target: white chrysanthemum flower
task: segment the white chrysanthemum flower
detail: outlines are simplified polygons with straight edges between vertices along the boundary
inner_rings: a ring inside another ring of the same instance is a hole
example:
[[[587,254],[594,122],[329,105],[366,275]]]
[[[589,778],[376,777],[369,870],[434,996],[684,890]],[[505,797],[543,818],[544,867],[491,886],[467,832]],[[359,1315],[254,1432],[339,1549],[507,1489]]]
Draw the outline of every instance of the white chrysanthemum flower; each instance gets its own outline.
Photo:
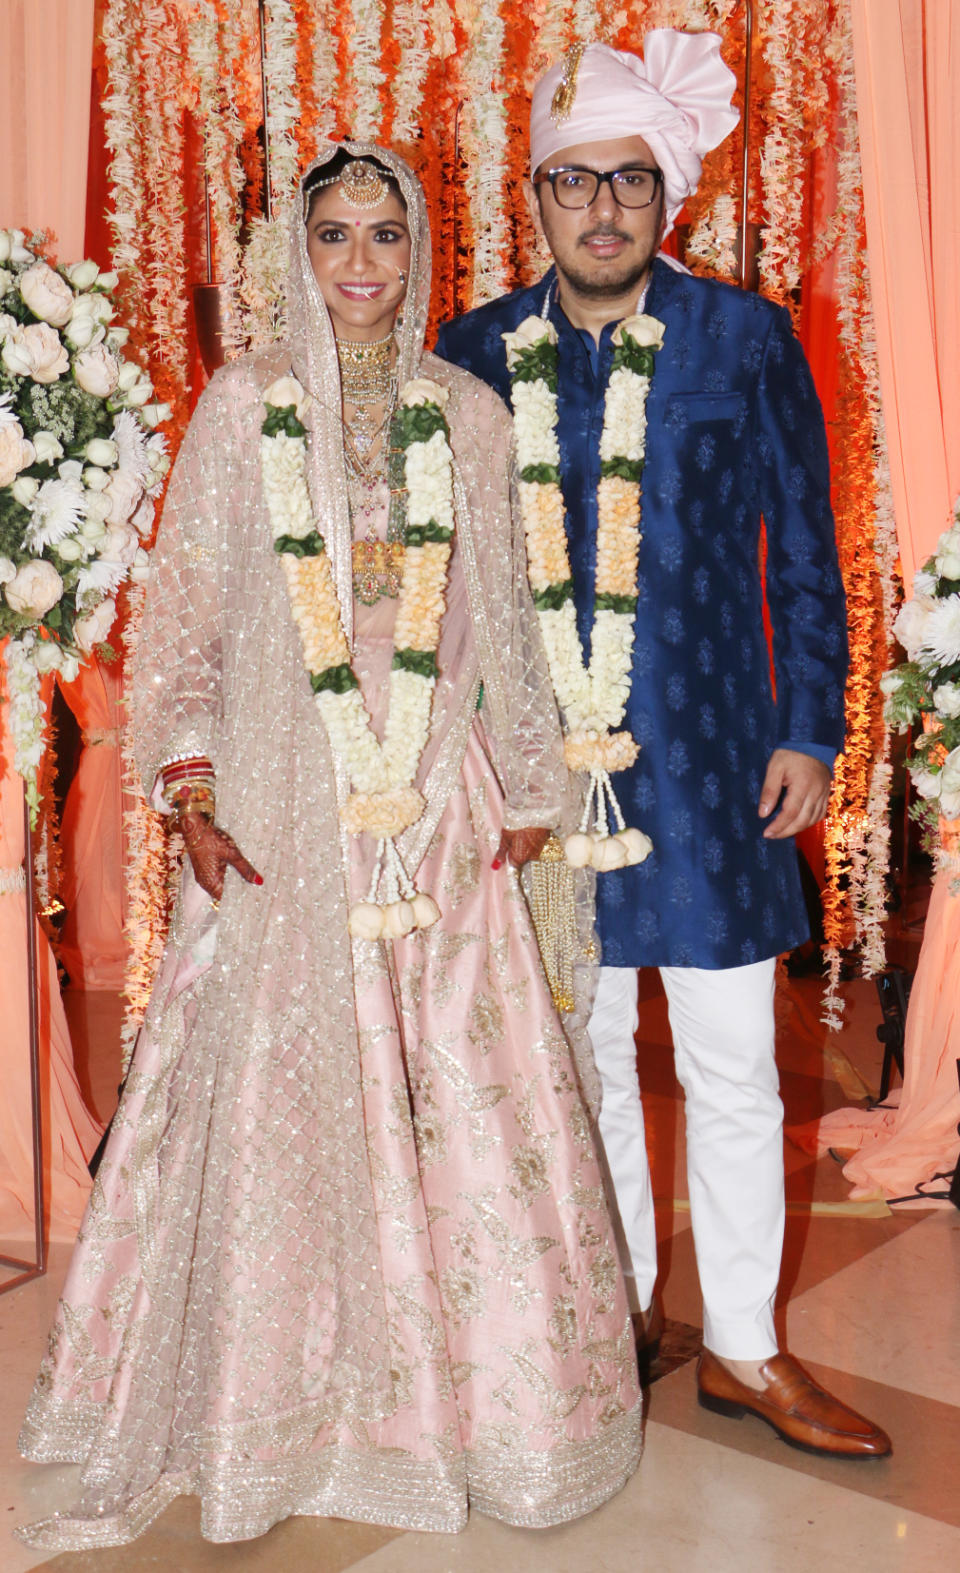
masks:
[[[97,605],[104,597],[114,595],[127,574],[126,565],[119,561],[98,557],[86,564],[79,572],[76,589],[76,596],[78,608],[85,610]]]
[[[910,660],[916,660],[919,652],[925,641],[926,624],[931,610],[935,603],[933,597],[923,596],[916,596],[904,603],[894,623],[893,630],[895,637],[907,653]]]
[[[921,658],[931,658],[943,665],[951,664],[960,660],[960,595],[954,594],[934,602],[928,613],[924,624],[921,645]]]
[[[77,531],[85,516],[86,491],[78,478],[47,480],[40,487],[31,505],[31,522],[26,531],[26,543],[31,551],[38,554],[47,546],[54,546]]]
[[[129,411],[124,410],[116,416],[112,436],[118,450],[116,463],[118,471],[134,476],[143,486],[153,472],[147,445],[147,435],[137,417]]]

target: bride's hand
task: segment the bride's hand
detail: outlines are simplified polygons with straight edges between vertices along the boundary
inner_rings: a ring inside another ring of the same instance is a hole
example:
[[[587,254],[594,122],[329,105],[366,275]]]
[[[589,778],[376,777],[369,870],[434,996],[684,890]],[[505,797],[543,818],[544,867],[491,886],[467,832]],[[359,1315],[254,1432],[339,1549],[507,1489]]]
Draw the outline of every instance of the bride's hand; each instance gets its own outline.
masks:
[[[537,827],[512,831],[504,829],[501,835],[500,844],[492,864],[494,870],[500,869],[507,859],[517,867],[538,858],[551,834],[550,828]]]
[[[258,885],[264,884],[262,877],[242,854],[231,836],[201,813],[188,811],[178,814],[177,820],[197,883],[218,903],[222,895],[226,868],[231,865],[246,882]]]

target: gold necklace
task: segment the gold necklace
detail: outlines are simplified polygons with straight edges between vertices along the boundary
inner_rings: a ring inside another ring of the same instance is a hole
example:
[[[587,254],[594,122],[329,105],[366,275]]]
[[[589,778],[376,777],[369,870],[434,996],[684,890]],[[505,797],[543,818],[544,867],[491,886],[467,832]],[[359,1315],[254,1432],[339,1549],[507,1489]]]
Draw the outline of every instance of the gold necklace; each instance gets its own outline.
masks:
[[[392,332],[379,341],[351,341],[337,338],[336,345],[340,369],[342,395],[345,401],[358,406],[382,402],[388,398],[395,384],[395,373],[393,361],[394,336]]]

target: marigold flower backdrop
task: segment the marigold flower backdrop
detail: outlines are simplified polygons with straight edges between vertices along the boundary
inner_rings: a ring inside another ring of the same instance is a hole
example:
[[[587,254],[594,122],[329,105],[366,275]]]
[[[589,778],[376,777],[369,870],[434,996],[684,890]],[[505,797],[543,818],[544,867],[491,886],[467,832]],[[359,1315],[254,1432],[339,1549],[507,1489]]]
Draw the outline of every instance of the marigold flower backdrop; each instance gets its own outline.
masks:
[[[149,361],[158,396],[174,408],[168,432],[174,450],[197,386],[189,288],[210,278],[223,286],[223,338],[229,355],[280,332],[278,285],[285,263],[285,224],[298,170],[330,133],[377,137],[407,154],[425,183],[435,245],[434,319],[438,320],[529,279],[544,266],[522,205],[528,94],[535,77],[576,38],[600,38],[622,47],[640,47],[644,32],[655,25],[718,30],[743,101],[748,64],[752,86],[747,120],[706,162],[702,187],[683,217],[676,242],[693,268],[738,280],[745,168],[748,247],[765,294],[789,306],[819,378],[833,444],[836,510],[853,645],[847,752],[838,770],[826,834],[827,932],[833,951],[858,940],[869,968],[882,964],[883,883],[888,851],[889,743],[878,680],[890,662],[890,633],[897,600],[896,553],[866,261],[849,0],[598,0],[213,0],[102,0],[98,7],[98,85],[107,147],[108,215],[124,316]],[[160,831],[145,813],[134,827],[133,995],[142,1001],[157,951],[166,875]]]

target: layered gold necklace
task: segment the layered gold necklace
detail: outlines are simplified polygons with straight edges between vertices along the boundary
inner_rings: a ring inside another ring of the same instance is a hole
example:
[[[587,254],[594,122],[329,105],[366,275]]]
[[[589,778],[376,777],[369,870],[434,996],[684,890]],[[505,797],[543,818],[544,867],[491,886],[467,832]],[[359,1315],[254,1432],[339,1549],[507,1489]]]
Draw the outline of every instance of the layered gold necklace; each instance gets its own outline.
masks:
[[[394,333],[373,342],[336,339],[343,400],[354,408],[349,420],[344,414],[344,445],[351,523],[363,533],[352,545],[353,591],[361,604],[373,605],[382,597],[396,598],[400,590],[404,555],[402,489],[395,486],[390,475],[387,432],[396,406],[397,376],[394,358]],[[390,492],[386,541],[377,535],[376,518],[382,504],[381,487],[387,483]],[[382,409],[378,419],[370,406]]]

